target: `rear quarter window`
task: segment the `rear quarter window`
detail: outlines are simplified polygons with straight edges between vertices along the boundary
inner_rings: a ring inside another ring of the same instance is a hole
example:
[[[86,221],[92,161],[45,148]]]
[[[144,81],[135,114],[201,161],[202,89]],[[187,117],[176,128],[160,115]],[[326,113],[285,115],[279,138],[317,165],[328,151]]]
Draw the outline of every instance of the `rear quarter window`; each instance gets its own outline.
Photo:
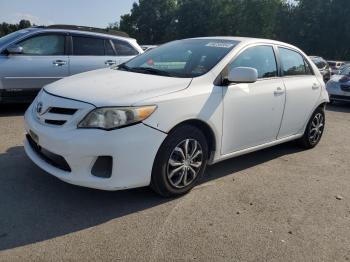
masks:
[[[118,56],[134,56],[139,54],[139,53],[133,46],[128,43],[124,41],[118,40],[113,40],[113,43]]]
[[[114,56],[116,55],[113,48],[111,43],[110,40],[105,40],[105,54],[108,56]]]

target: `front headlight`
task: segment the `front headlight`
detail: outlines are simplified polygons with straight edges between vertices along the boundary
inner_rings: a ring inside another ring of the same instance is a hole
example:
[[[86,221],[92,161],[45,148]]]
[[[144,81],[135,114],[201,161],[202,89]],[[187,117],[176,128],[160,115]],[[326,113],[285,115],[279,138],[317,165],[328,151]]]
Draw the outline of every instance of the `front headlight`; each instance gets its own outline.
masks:
[[[156,110],[156,106],[144,106],[142,107],[112,107],[98,108],[92,111],[78,124],[78,128],[94,128],[108,130],[116,129],[138,123],[146,119]]]

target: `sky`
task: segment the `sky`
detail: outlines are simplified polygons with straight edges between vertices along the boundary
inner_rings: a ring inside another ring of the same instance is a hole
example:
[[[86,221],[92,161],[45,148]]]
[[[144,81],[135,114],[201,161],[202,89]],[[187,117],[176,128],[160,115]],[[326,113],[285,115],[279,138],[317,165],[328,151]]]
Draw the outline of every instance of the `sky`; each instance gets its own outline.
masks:
[[[119,21],[121,15],[129,13],[133,3],[138,0],[53,0],[0,0],[0,22],[17,23],[22,19],[29,20],[37,25],[64,24],[70,24],[86,26],[90,26],[104,28],[110,23]]]

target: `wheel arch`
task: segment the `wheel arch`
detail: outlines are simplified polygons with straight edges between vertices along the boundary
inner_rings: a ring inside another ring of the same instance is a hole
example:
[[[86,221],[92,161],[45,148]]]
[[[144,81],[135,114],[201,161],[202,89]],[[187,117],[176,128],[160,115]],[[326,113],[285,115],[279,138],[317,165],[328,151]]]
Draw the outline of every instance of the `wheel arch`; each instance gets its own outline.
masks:
[[[305,132],[307,125],[309,122],[312,116],[317,109],[322,108],[324,111],[326,107],[326,106],[328,103],[328,101],[327,100],[323,100],[321,101],[317,104],[316,105],[313,109],[308,117],[306,122],[303,127],[300,131],[300,134],[303,134]]]
[[[172,128],[170,129],[169,134],[179,127],[186,125],[190,125],[195,127],[202,131],[206,138],[208,144],[209,158],[209,163],[213,160],[215,153],[217,149],[217,140],[214,132],[212,128],[209,124],[202,120],[198,119],[189,119],[188,120],[184,120],[184,121],[179,123]]]
[[[322,101],[316,108],[314,111],[318,108],[322,108],[325,109],[327,104],[329,103],[326,101]]]

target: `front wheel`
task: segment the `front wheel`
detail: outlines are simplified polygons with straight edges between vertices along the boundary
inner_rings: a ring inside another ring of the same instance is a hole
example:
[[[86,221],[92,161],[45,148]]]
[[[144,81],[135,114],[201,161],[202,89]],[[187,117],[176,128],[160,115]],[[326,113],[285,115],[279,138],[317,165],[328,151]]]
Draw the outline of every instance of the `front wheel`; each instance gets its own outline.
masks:
[[[165,197],[179,196],[188,192],[198,183],[204,172],[207,164],[208,156],[208,144],[204,135],[198,128],[188,125],[178,127],[172,132],[170,133],[161,146],[156,157],[152,172],[151,185],[152,189],[157,193]]]
[[[303,147],[307,149],[310,149],[315,147],[320,141],[322,137],[324,131],[325,123],[325,116],[324,109],[322,108],[318,108],[313,114],[311,118],[310,119],[304,134],[302,138],[299,140],[299,144]]]

